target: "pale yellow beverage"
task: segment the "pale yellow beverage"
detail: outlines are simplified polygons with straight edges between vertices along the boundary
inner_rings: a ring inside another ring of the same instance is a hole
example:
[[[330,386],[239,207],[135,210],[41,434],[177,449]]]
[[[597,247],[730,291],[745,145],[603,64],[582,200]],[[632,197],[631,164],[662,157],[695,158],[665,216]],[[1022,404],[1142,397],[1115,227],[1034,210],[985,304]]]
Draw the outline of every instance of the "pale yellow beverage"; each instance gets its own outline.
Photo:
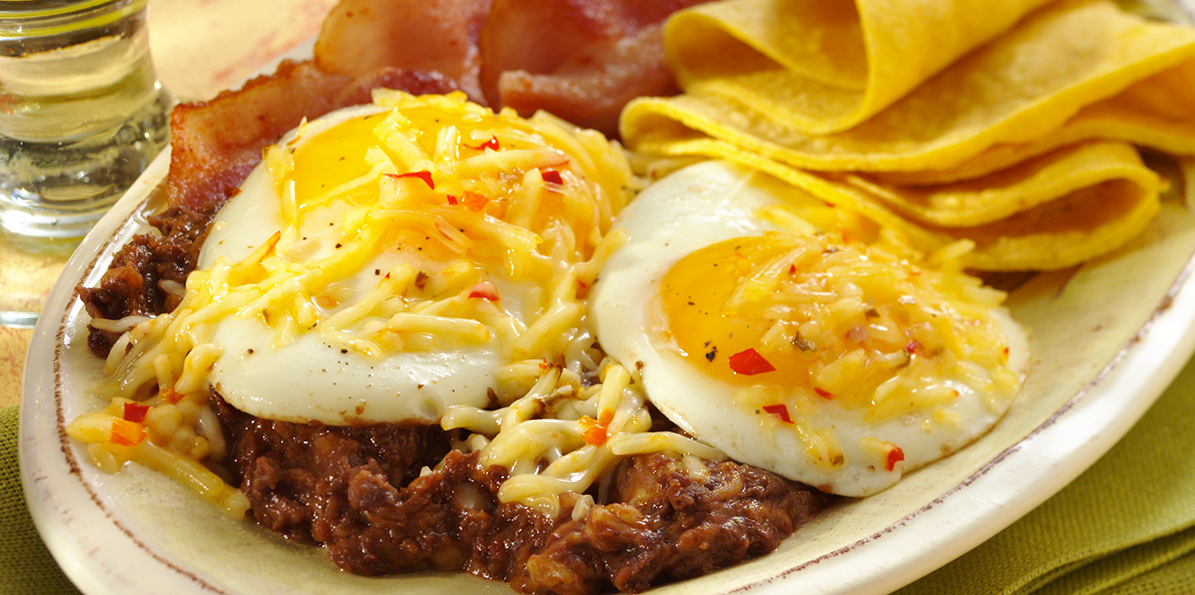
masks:
[[[157,80],[150,57],[145,20],[146,0],[0,0],[0,231],[26,238],[66,238],[82,236],[132,183],[167,141],[170,98]]]

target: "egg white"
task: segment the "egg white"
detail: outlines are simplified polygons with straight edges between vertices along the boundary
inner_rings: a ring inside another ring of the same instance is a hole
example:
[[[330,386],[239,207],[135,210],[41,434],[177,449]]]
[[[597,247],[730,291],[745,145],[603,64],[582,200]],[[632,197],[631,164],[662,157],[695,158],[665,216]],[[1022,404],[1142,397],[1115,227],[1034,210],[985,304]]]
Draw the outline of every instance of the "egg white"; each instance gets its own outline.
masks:
[[[291,344],[273,346],[274,331],[257,317],[231,316],[220,321],[210,342],[222,348],[209,377],[216,391],[235,408],[258,417],[293,422],[319,422],[336,425],[387,422],[434,423],[448,407],[456,405],[483,407],[488,403],[487,389],[494,385],[494,370],[505,363],[497,338],[484,345],[420,352],[397,352],[379,361],[329,345],[315,332],[300,333]],[[219,256],[238,263],[284,227],[272,176],[263,163],[257,167],[218,214],[199,257],[198,267],[207,269]],[[296,259],[314,261],[331,255],[341,239],[339,223],[344,212],[335,205],[316,211],[304,227],[302,244],[294,248]],[[388,250],[344,281],[348,294],[361,296],[378,284],[378,273],[388,272],[402,260],[410,261],[411,254]],[[295,146],[344,121],[385,110],[376,106],[365,106],[339,111],[307,124]],[[507,307],[519,310],[518,293],[494,279]],[[351,304],[351,300],[325,312],[329,316]],[[281,142],[288,143],[297,136],[293,131]]]
[[[734,238],[761,235],[778,227],[757,215],[759,209],[779,203],[780,185],[775,180],[724,162],[704,162],[680,170],[646,188],[621,214],[616,224],[626,230],[628,241],[611,257],[592,293],[591,311],[599,340],[605,350],[635,372],[652,403],[683,430],[725,452],[729,457],[839,495],[858,496],[873,494],[893,485],[903,473],[954,452],[988,430],[1004,412],[991,408],[986,397],[958,379],[943,379],[943,383],[959,391],[959,397],[947,406],[963,421],[957,424],[936,422],[920,411],[872,423],[865,419],[866,411],[849,409],[832,400],[820,403],[816,426],[829,429],[843,450],[844,464],[829,470],[813,461],[796,433],[778,424],[761,424],[759,413],[735,404],[730,383],[704,375],[685,360],[652,326],[662,324],[653,310],[664,276],[677,261],[700,248]],[[1008,339],[1011,369],[1021,372],[1027,361],[1027,341],[1024,333],[1001,308],[994,311]],[[874,437],[901,446],[905,459],[888,470],[858,445],[863,437]]]

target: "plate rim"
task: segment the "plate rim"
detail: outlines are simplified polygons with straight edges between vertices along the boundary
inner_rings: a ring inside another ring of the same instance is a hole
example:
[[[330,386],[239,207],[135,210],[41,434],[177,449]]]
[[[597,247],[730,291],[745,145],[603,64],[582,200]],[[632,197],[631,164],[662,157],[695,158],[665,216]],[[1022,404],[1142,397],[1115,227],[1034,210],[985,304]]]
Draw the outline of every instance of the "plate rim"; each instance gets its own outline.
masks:
[[[769,577],[715,592],[722,593],[778,593],[799,586],[817,593],[881,594],[891,592],[949,562],[1019,519],[1083,472],[1118,441],[1163,392],[1195,352],[1195,333],[1184,332],[1195,327],[1195,251],[1193,247],[1184,264],[1151,314],[1095,376],[1024,437],[999,452],[976,471],[928,503],[881,530],[843,547],[784,569]],[[163,566],[170,574],[195,586],[195,593],[233,593],[154,551],[153,543],[144,543],[108,509],[78,474],[80,465],[66,441],[61,385],[64,325],[83,306],[75,299],[74,286],[95,272],[117,243],[116,236],[137,223],[137,213],[156,195],[168,168],[169,150],[155,159],[140,180],[97,225],[72,256],[52,292],[43,316],[35,328],[26,363],[19,431],[21,479],[34,522],[56,560],[74,583],[88,594],[129,593],[127,586],[114,590],[104,581],[110,577],[87,566],[68,528],[57,521],[64,511],[54,508],[36,473],[50,464],[65,464],[96,510],[148,558]],[[56,449],[38,448],[34,427],[47,421],[38,406],[47,396],[53,404]],[[1097,431],[1080,433],[1088,440],[1077,444],[1066,439],[1093,417],[1100,420]],[[1021,486],[1026,473],[1038,475],[1034,490],[1027,493]],[[853,569],[869,569],[843,580],[844,553]],[[52,375],[40,374],[36,365],[48,359],[54,363]],[[1000,502],[977,513],[973,506],[978,499]],[[1000,480],[1014,474],[1020,479],[1006,488]],[[956,522],[964,509],[969,520],[964,529]],[[905,553],[898,561],[887,555],[894,547]],[[1133,398],[1114,399],[1106,394],[1132,393]],[[936,526],[953,530],[925,534]],[[1164,348],[1165,358],[1151,357]],[[140,566],[137,579],[147,577]],[[155,574],[148,586],[161,579]]]
[[[779,595],[796,587],[826,595],[882,595],[900,588],[944,565],[998,533],[1065,487],[1111,449],[1168,387],[1195,352],[1195,308],[1195,252],[1194,248],[1158,306],[1094,377],[1045,420],[944,493],[881,530],[844,547],[798,563],[767,578],[728,588],[714,588],[716,594],[744,593]],[[26,500],[38,532],[61,569],[80,590],[89,595],[124,595],[159,592],[163,580],[182,581],[172,586],[191,584],[195,593],[234,594],[223,585],[195,574],[137,539],[70,468],[79,469],[79,463],[68,446],[61,398],[63,327],[68,318],[81,307],[72,288],[94,271],[115,240],[114,234],[131,224],[138,210],[160,190],[168,170],[170,151],[168,146],[85,238],[72,255],[51,292],[33,334],[24,366],[18,432],[20,476]],[[113,526],[96,525],[96,519],[77,520],[109,539],[132,539],[140,554],[134,562],[159,563],[162,567],[114,576],[87,563],[73,532],[60,522],[65,511],[53,507],[57,500],[43,485],[44,473],[62,470],[65,465],[103,520]],[[34,451],[38,436],[32,430],[49,422],[36,405],[52,399],[57,449]],[[1006,487],[1000,479],[1035,470],[1037,481],[1032,492]],[[1066,439],[1073,429],[1100,419],[1099,431],[1081,433],[1089,439],[1079,445]],[[310,45],[301,44],[281,57],[298,59],[310,53]],[[1195,11],[1190,0],[1169,0],[1193,20]],[[1106,391],[1129,391],[1133,396],[1122,403],[1103,396]],[[926,536],[926,525],[953,528]],[[52,361],[52,375],[33,364]],[[1150,357],[1159,345],[1165,348],[1165,358]],[[905,554],[896,560],[885,553],[898,548]],[[844,559],[854,572],[844,580]],[[964,510],[969,521],[962,526],[956,521]],[[972,507],[978,502],[987,506],[979,513]],[[270,71],[268,63],[258,73]]]

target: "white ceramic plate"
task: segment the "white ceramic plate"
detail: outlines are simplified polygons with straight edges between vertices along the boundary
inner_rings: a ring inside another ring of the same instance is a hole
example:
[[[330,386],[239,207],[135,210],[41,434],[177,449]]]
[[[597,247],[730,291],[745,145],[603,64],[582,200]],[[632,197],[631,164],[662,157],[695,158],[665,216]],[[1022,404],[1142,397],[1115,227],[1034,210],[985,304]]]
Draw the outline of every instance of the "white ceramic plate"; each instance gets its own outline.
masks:
[[[715,574],[658,589],[657,594],[802,593],[866,595],[888,593],[945,564],[999,531],[1059,490],[1119,440],[1176,375],[1195,348],[1195,283],[1188,278],[1195,263],[1195,215],[1172,197],[1146,233],[1124,250],[1070,272],[1036,275],[1013,291],[1009,305],[1018,319],[1032,330],[1033,372],[1009,414],[987,435],[957,454],[908,476],[897,486],[874,497],[838,505],[786,540],[776,552]],[[83,242],[66,267],[47,304],[28,353],[20,431],[22,477],[33,518],[49,548],[70,578],[88,595],[327,593],[512,593],[507,585],[456,573],[416,573],[384,578],[363,578],[339,572],[318,548],[294,545],[249,522],[231,520],[190,492],[153,472],[133,466],[113,476],[91,468],[83,449],[64,435],[65,422],[105,404],[88,395],[85,387],[100,373],[100,363],[86,348],[86,316],[72,289],[80,283],[95,285],[120,245],[145,227],[144,215],[157,207],[157,189],[168,167],[163,154]]]

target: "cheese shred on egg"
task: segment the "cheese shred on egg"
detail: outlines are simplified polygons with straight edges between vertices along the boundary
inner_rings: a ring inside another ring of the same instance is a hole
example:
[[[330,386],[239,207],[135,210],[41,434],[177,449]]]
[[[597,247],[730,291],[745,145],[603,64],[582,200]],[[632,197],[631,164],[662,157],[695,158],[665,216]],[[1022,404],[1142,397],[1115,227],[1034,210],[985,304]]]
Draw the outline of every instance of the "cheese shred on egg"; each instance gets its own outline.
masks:
[[[610,258],[590,304],[599,337],[611,357],[633,364],[640,384],[655,407],[689,434],[736,459],[839,495],[866,496],[888,488],[906,472],[953,452],[985,432],[1006,411],[1021,385],[1027,362],[1027,338],[1001,305],[1005,295],[962,271],[961,258],[973,245],[963,241],[930,254],[919,253],[873,224],[830,215],[837,211],[814,197],[766,175],[723,162],[710,161],[680,169],[643,191],[618,219],[628,239]]]
[[[901,474],[962,446],[996,422],[1021,384],[1025,337],[999,306],[1004,296],[959,270],[967,241],[925,256],[904,245],[892,231],[761,174],[717,161],[678,170],[628,201],[637,184],[623,151],[596,132],[576,130],[543,113],[528,119],[470,104],[462,94],[417,97],[383,90],[372,105],[352,108],[306,123],[275,145],[215,218],[175,311],[150,318],[92,322],[100,329],[123,330],[93,391],[109,405],[73,420],[68,429],[100,468],[112,471],[131,460],[164,472],[235,515],[244,515],[249,502],[204,463],[224,459],[228,450],[209,400],[213,392],[240,411],[269,420],[344,426],[383,423],[440,425],[456,451],[476,454],[478,465],[509,471],[496,496],[554,517],[605,502],[614,467],[626,456],[661,452],[692,461],[732,458],[830,492],[861,497],[891,486]],[[659,432],[649,402],[682,430]]]
[[[174,475],[239,515],[247,503],[198,461],[223,457],[222,437],[206,400],[212,389],[236,408],[259,417],[304,423],[443,423],[475,432],[460,448],[483,447],[485,461],[513,468],[512,499],[538,502],[549,512],[556,500],[518,485],[557,483],[551,495],[576,484],[561,481],[578,465],[591,469],[581,492],[615,455],[602,432],[645,431],[650,425],[641,393],[628,388],[624,371],[606,391],[591,377],[617,365],[587,355],[595,343],[587,328],[584,300],[603,265],[624,236],[608,231],[636,185],[622,151],[596,132],[576,129],[544,113],[524,120],[511,111],[494,112],[465,100],[464,95],[418,96],[380,90],[371,105],[341,111],[304,125],[264,152],[264,160],[216,217],[177,310],[153,318],[133,321],[94,321],[101,326],[130,325],[105,362],[108,376],[92,388],[112,405],[77,419],[67,431],[88,444],[99,466],[113,470],[128,459],[174,470]],[[528,467],[517,434],[550,446],[558,432],[541,435],[537,427],[573,425],[572,437],[551,450],[562,455],[589,445],[543,473]],[[522,423],[545,414],[536,405],[545,393],[575,401],[559,419]],[[173,465],[153,464],[154,458],[173,457]],[[182,403],[190,414],[173,413]]]

